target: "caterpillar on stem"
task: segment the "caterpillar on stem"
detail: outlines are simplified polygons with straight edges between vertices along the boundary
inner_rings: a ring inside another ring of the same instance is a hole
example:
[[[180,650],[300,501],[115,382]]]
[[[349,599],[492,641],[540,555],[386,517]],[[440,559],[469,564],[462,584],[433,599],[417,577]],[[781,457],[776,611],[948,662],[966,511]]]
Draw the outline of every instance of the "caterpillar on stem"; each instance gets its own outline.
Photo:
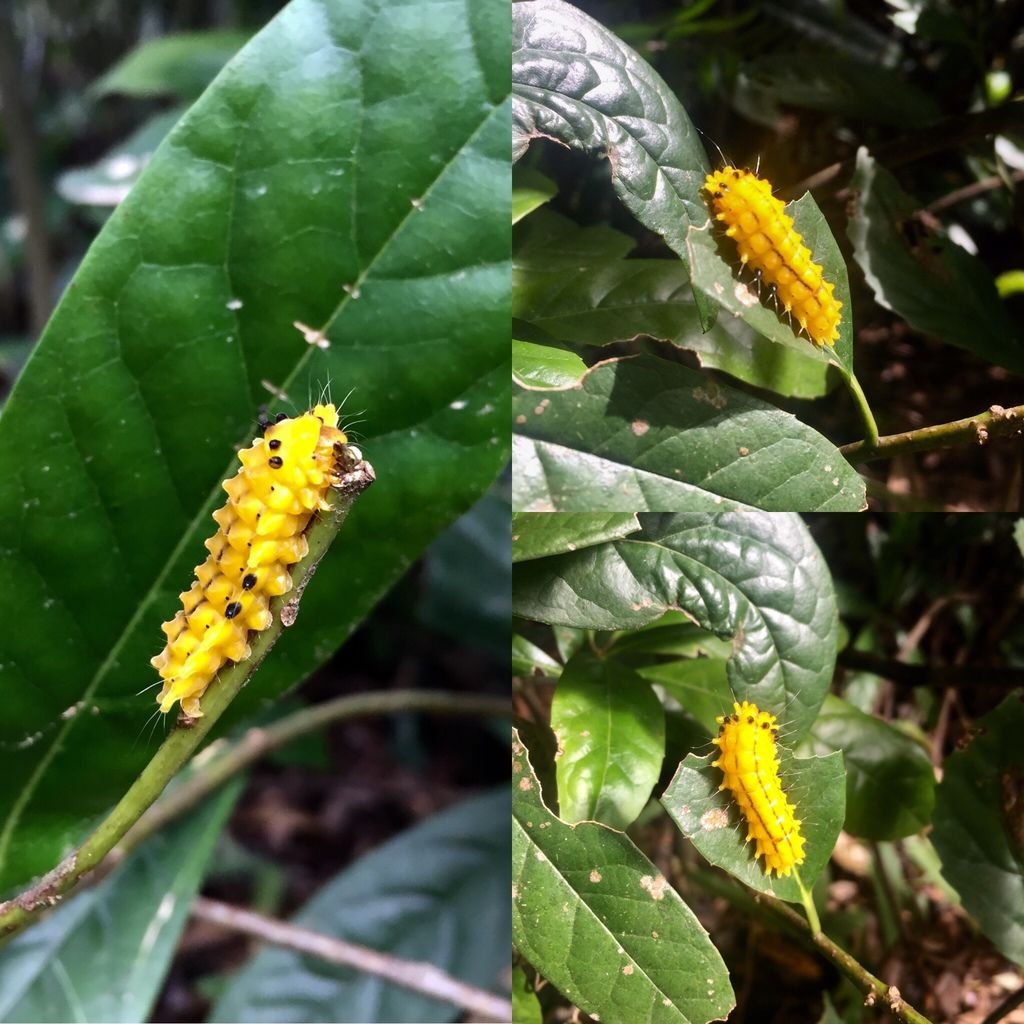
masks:
[[[282,413],[274,422],[264,421],[262,434],[250,447],[239,452],[241,467],[236,475],[223,483],[229,501],[212,515],[219,529],[205,544],[210,556],[194,570],[196,578],[190,589],[181,593],[182,608],[162,627],[168,643],[151,661],[164,682],[156,699],[160,712],[168,713],[177,702],[189,720],[203,716],[200,700],[219,670],[225,663],[242,661],[250,655],[250,635],[267,629],[271,623],[270,598],[288,593],[294,584],[288,569],[308,554],[306,531],[315,513],[332,509],[328,498],[332,487],[343,486],[343,476],[361,457],[338,424],[338,412],[333,404],[317,404],[308,412],[291,418]]]

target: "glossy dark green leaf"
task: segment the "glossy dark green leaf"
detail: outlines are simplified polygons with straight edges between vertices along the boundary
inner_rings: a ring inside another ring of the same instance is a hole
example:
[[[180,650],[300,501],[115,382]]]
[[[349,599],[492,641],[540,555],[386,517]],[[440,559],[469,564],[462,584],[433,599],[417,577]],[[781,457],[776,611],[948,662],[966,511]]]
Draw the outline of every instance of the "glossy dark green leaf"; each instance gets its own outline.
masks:
[[[98,97],[116,93],[136,97],[174,95],[185,100],[191,100],[198,96],[232,56],[241,48],[248,38],[249,33],[233,30],[212,30],[200,32],[167,34],[144,42],[131,51],[97,81],[89,90]]]
[[[922,204],[902,190],[894,177],[863,148],[858,151],[857,170],[851,184],[856,203],[854,215],[849,220],[848,235],[854,247],[854,254],[879,304],[903,317],[912,327],[1016,372],[1024,372],[1024,339],[1011,320],[994,286],[992,274],[982,262],[943,234],[932,230],[915,217]]]
[[[1021,744],[1024,727],[1024,697],[1017,691],[1006,698],[995,710],[978,720],[968,749],[954,752],[945,762],[943,777],[937,788],[932,842],[942,861],[942,873],[962,899],[964,909],[977,921],[982,931],[1004,955],[1016,963],[1024,965],[1024,749]]]
[[[746,323],[760,336],[797,353],[804,360],[835,364],[847,376],[853,368],[853,320],[848,275],[842,254],[826,221],[808,192],[802,198],[786,207],[786,213],[794,219],[794,227],[824,272],[825,279],[835,284],[835,296],[842,304],[839,338],[835,345],[818,347],[802,335],[798,335],[769,303],[767,290],[760,297],[753,282],[741,279],[735,266],[738,262],[732,240],[715,234],[705,228],[691,228],[688,237],[694,286],[722,305],[725,310]]]
[[[619,511],[680,509],[711,512],[730,507],[755,506],[770,510],[860,511],[865,506],[864,483],[831,442],[788,413],[694,371],[651,357],[639,357],[600,364],[588,373],[579,389],[542,396],[517,388],[513,400],[513,508],[525,511]]]
[[[930,757],[920,745],[888,723],[865,713],[842,699],[829,694],[805,742],[814,753],[842,750],[847,772],[846,815],[845,830],[855,836],[880,841],[906,837],[919,831],[931,822],[935,796],[935,779]]]
[[[513,563],[581,549],[586,547],[627,536],[640,528],[636,516],[631,513],[610,514],[598,513],[514,513],[513,518],[513,538],[512,555]]]
[[[244,48],[171,132],[85,257],[0,418],[0,611],[5,626],[0,641],[0,891],[48,868],[133,779],[152,749],[142,734],[153,696],[136,694],[157,679],[147,661],[162,647],[161,621],[171,617],[214,528],[209,513],[224,500],[220,483],[237,468],[235,449],[253,438],[258,407],[278,388],[287,395],[273,409],[297,410],[331,384],[349,419],[377,477],[303,596],[301,616],[238,699],[224,724],[235,722],[304,677],[333,651],[428,543],[481,496],[507,460],[510,212],[508,10],[502,0],[480,0],[468,8],[440,0],[409,6],[399,1],[296,0]],[[296,322],[321,330],[329,348],[309,344]]]
[[[74,894],[42,921],[0,948],[0,1021],[31,1022],[76,1021],[135,1022],[149,1020],[189,916],[190,905],[201,884],[216,844],[244,782],[239,778],[206,801],[185,819],[150,839],[97,887]]]
[[[429,962],[468,983],[498,992],[510,958],[508,894],[509,886],[509,790],[502,790],[464,802],[434,816],[374,850],[331,880],[291,919],[293,924],[405,959]],[[350,1022],[381,1021],[427,1024],[459,1020],[460,1009],[374,977],[280,948],[264,948],[233,978],[207,1019],[212,1022]]]
[[[610,160],[613,186],[620,199],[642,224],[660,235],[686,261],[686,227],[706,222],[707,209],[699,194],[708,169],[706,156],[691,121],[667,85],[646,61],[598,22],[561,0],[528,0],[513,5],[513,155],[517,160],[534,138],[549,138]]]
[[[560,816],[565,822],[596,821],[624,831],[642,811],[661,772],[665,741],[664,717],[659,700],[645,679],[613,658],[601,658],[585,648],[569,660],[561,674],[551,707],[551,726],[558,740],[556,771]]]
[[[800,902],[801,896],[796,877],[767,876],[761,859],[755,858],[752,845],[746,844],[747,824],[730,793],[719,789],[723,774],[710,763],[717,759],[717,752],[700,757],[691,753],[685,758],[660,800],[683,834],[689,838],[709,862],[728,871],[752,888],[792,902]],[[828,862],[843,824],[845,804],[845,779],[842,753],[835,752],[825,757],[795,758],[785,747],[779,746],[780,776],[783,787],[793,806],[805,840],[805,861],[798,869],[800,879],[809,890]]]
[[[625,835],[593,822],[569,827],[549,812],[541,800],[540,787],[521,742],[516,737],[513,750],[513,933],[516,946],[541,974],[584,1011],[600,1017],[604,1024],[698,1024],[725,1017],[735,1003],[726,967],[703,927],[664,877]]]
[[[729,661],[729,681],[736,698],[749,700],[779,716],[784,735],[793,742],[809,728],[828,690],[835,663],[837,624],[835,597],[829,570],[802,520],[797,515],[736,512],[716,514],[639,514],[641,532],[610,543],[517,565],[513,575],[513,613],[534,621],[600,630],[635,628],[657,619],[668,609],[683,609],[703,628],[733,640],[734,653]]]

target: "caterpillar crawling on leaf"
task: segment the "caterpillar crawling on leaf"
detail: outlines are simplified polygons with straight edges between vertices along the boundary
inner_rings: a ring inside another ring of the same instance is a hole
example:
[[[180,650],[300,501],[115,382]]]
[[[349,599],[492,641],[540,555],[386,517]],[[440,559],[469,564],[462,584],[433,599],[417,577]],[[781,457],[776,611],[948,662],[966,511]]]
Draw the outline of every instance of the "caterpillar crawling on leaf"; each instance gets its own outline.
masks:
[[[818,346],[833,345],[839,337],[840,311],[842,304],[834,296],[834,284],[825,280],[822,268],[814,262],[811,253],[794,230],[792,218],[786,215],[784,204],[772,194],[772,185],[749,171],[726,167],[708,175],[704,186],[716,221],[725,226],[725,235],[735,240],[741,263],[751,268],[760,280],[767,284],[786,313],[798,322],[801,330]]]
[[[775,739],[776,717],[745,701],[734,705],[734,714],[717,718],[721,734],[711,742],[720,748],[721,756],[712,765],[721,769],[725,779],[719,788],[731,792],[747,822],[747,842],[756,842],[756,856],[764,856],[766,873],[786,876],[805,859],[803,838],[800,832],[801,822],[795,818],[795,810],[782,788]]]
[[[183,608],[161,627],[167,638],[165,649],[151,660],[164,682],[157,698],[160,712],[169,712],[177,701],[188,718],[202,717],[200,699],[223,664],[242,661],[250,655],[250,634],[266,630],[271,623],[270,599],[288,593],[294,584],[288,568],[308,554],[306,531],[314,514],[331,509],[328,496],[360,456],[338,424],[336,406],[323,403],[294,418],[279,416],[250,447],[239,452],[240,471],[222,484],[229,501],[212,515],[219,529],[204,545],[211,554],[196,569],[192,588],[180,594]]]

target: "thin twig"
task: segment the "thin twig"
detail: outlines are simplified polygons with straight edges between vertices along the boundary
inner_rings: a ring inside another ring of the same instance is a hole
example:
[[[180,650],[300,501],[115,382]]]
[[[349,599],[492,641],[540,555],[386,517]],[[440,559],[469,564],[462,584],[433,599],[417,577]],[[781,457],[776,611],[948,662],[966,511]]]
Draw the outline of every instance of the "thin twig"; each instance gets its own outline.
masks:
[[[919,428],[901,433],[880,437],[874,446],[858,441],[841,447],[840,452],[851,463],[865,462],[920,451],[927,451],[970,444],[982,445],[997,436],[1021,435],[1024,430],[1024,406],[1005,408],[995,405],[985,412],[956,421]]]
[[[981,1024],[996,1024],[1024,1002],[1024,985],[1020,988],[1012,993],[986,1016]]]
[[[906,686],[925,686],[950,687],[986,685],[1011,688],[1024,685],[1024,669],[1004,666],[975,665],[971,666],[913,665],[848,647],[838,655],[838,662],[842,667],[856,671],[868,672]]]
[[[824,956],[865,994],[867,1004],[883,1003],[896,1018],[908,1024],[932,1024],[928,1019],[904,1001],[898,989],[873,975],[858,961],[821,932],[813,936],[811,926],[805,918],[779,899],[762,893],[752,893],[736,882],[709,871],[702,871],[690,876],[703,887],[741,905],[748,904],[761,914],[766,913],[784,930]]]
[[[403,689],[343,696],[293,713],[266,727],[249,729],[242,738],[198,769],[194,775],[150,808],[125,836],[103,864],[107,871],[144,840],[191,808],[230,779],[270,753],[304,735],[352,718],[406,712],[417,712],[453,716],[510,716],[511,708],[508,697],[432,690],[407,690]]]
[[[511,1002],[487,991],[457,980],[431,963],[405,960],[342,940],[305,929],[227,904],[198,896],[191,907],[194,916],[267,942],[341,966],[350,967],[443,1002],[451,1003],[492,1021],[510,1021],[512,1014]]]
[[[937,213],[959,203],[999,188],[1006,187],[1007,179],[996,174],[979,180],[952,191],[930,203],[925,209],[932,213]],[[1008,173],[1009,180],[1015,183],[1024,181],[1024,171],[1018,170]]]
[[[299,597],[359,495],[374,479],[372,467],[361,461],[351,466],[337,492],[333,512],[315,520],[306,534],[310,552],[293,568],[294,590],[271,601],[272,624],[251,639],[251,657],[220,672],[203,696],[203,717],[179,723],[107,817],[84,842],[32,887],[0,906],[0,942],[8,940],[63,897],[85,875],[94,870],[154,802],[172,778],[193,755],[236,695],[256,670],[284,628],[294,622]]]
[[[35,129],[30,112],[31,108],[23,93],[23,80],[17,44],[11,23],[13,5],[5,5],[0,12],[0,111],[5,127],[5,145],[12,190],[25,224],[25,258],[27,270],[31,326],[34,337],[40,335],[50,315],[52,299],[53,277],[45,212],[46,198],[42,183]]]

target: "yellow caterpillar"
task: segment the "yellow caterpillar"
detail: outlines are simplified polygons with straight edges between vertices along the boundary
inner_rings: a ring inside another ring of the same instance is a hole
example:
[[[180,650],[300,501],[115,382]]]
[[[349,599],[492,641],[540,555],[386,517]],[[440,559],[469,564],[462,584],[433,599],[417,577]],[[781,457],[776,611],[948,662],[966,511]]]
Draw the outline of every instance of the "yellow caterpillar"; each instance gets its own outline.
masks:
[[[800,833],[800,822],[781,785],[775,738],[776,717],[745,701],[734,705],[734,714],[717,718],[720,728],[719,736],[711,741],[721,750],[721,756],[712,764],[723,772],[724,780],[719,788],[731,792],[747,821],[748,831],[747,842],[756,842],[756,856],[764,856],[766,873],[787,877],[795,866],[804,862],[804,840]]]
[[[843,304],[834,298],[834,283],[825,281],[821,267],[813,261],[811,251],[802,244],[801,236],[793,231],[793,220],[785,214],[782,201],[773,196],[771,184],[748,171],[727,167],[706,176],[705,187],[716,222],[726,225],[725,235],[734,239],[743,265],[748,265],[773,289],[785,312],[795,318],[804,332],[817,346],[832,345],[839,338],[840,310]]]
[[[335,406],[326,403],[294,418],[278,417],[250,447],[239,452],[241,470],[223,484],[229,502],[212,514],[220,529],[205,544],[210,556],[195,570],[196,581],[180,597],[183,609],[161,627],[167,638],[165,649],[151,660],[164,682],[156,701],[164,714],[178,701],[189,718],[201,717],[200,698],[225,662],[239,662],[250,656],[249,633],[265,630],[271,623],[270,598],[290,592],[293,584],[288,567],[301,560],[309,550],[305,532],[314,513],[331,507],[326,498],[331,487],[339,484],[348,436],[339,427]]]

